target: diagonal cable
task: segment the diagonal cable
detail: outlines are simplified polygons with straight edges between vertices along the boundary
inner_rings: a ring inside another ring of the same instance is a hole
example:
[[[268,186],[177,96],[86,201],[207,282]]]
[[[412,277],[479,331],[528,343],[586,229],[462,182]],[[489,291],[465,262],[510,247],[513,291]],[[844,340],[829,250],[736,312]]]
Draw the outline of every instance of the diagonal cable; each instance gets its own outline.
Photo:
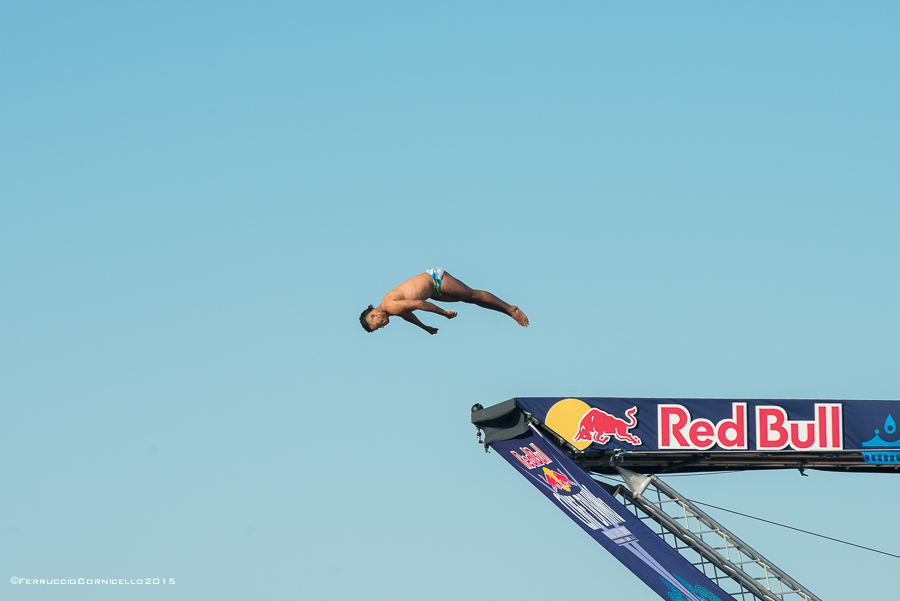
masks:
[[[796,531],[810,535],[815,536],[859,548],[869,551],[889,556],[900,559],[900,555],[898,555],[860,545],[839,539],[819,534],[783,524],[731,510],[723,508],[713,505],[693,500],[689,500],[693,503],[745,517]]]

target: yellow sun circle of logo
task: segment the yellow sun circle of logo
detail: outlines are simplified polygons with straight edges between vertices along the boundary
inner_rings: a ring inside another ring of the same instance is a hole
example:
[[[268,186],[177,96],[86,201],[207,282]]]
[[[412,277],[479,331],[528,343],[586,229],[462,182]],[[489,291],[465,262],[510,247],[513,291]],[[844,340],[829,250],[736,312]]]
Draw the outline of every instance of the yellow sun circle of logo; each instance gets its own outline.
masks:
[[[574,446],[580,450],[584,450],[591,444],[591,440],[574,441],[578,427],[581,418],[592,408],[587,404],[579,399],[567,398],[559,401],[550,408],[545,419],[545,425],[558,434]]]

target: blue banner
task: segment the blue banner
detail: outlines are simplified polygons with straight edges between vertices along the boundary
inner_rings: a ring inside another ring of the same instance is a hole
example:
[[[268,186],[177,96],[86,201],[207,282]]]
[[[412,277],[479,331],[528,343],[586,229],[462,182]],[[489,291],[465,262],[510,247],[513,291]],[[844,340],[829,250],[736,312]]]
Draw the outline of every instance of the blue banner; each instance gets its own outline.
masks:
[[[726,593],[667,544],[662,539],[594,481],[551,442],[544,438],[532,425],[530,433],[510,440],[494,442],[490,446],[512,465],[549,499],[632,572],[661,597],[669,601],[735,601],[733,597]]]
[[[648,399],[622,398],[556,398],[516,398],[517,406],[531,414],[579,450],[590,452],[617,449],[628,451],[686,451],[690,450],[833,453],[865,451],[868,456],[893,451],[900,454],[900,437],[894,415],[900,420],[900,401],[824,400]]]

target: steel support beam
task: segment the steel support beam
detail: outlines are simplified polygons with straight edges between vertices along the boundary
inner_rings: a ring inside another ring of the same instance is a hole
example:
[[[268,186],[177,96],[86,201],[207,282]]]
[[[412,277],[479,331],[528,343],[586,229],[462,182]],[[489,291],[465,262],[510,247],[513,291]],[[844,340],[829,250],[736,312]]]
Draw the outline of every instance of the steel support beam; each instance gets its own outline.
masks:
[[[618,467],[626,486],[619,486],[616,490],[617,495],[640,510],[646,517],[635,511],[646,523],[648,518],[657,524],[658,535],[671,534],[700,557],[700,561],[692,561],[704,574],[707,563],[717,570],[715,580],[722,586],[722,578],[729,578],[740,588],[733,590],[734,596],[746,599],[748,594],[761,601],[821,601],[820,599],[679,493],[655,476],[643,476]]]

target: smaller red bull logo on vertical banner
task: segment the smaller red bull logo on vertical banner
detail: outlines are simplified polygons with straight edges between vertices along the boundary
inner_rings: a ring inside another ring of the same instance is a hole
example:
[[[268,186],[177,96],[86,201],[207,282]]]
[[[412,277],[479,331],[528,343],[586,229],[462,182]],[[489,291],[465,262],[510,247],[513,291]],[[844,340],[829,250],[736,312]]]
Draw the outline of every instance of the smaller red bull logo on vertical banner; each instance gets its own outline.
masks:
[[[512,450],[511,453],[518,460],[530,470],[539,467],[552,463],[552,460],[547,457],[536,445],[532,443],[529,448],[525,447],[520,448],[523,454],[521,455]]]
[[[583,415],[579,422],[573,442],[586,441],[607,444],[612,438],[636,446],[642,445],[642,441],[638,436],[630,434],[629,431],[637,426],[638,422],[635,416],[638,408],[634,406],[625,412],[627,420],[616,417],[611,414],[596,408],[592,408]]]
[[[545,467],[543,469],[545,480],[552,488],[554,492],[561,490],[567,492],[571,492],[572,487],[577,487],[578,483],[571,480],[564,474],[556,472]]]

